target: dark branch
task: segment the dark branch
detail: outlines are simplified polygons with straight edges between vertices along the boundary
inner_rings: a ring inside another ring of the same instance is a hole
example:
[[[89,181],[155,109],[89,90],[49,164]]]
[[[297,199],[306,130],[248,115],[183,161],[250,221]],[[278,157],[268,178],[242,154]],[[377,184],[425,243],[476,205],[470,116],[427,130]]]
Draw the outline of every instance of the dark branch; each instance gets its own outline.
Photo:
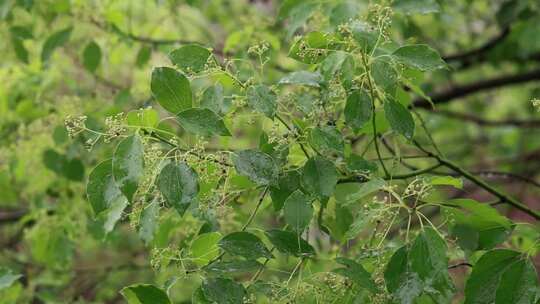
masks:
[[[491,127],[497,127],[512,126],[524,128],[540,128],[540,120],[522,120],[516,119],[494,120],[490,120],[480,117],[465,113],[461,113],[447,110],[432,110],[432,113],[441,115],[446,116],[450,118],[462,120],[471,122],[482,126]]]
[[[496,36],[489,40],[485,43],[479,47],[471,50],[442,57],[446,62],[458,62],[461,67],[466,66],[478,61],[482,61],[486,57],[487,53],[500,43],[507,37],[510,32],[510,28],[506,27]]]
[[[540,69],[531,71],[521,74],[503,76],[480,81],[466,85],[456,86],[445,91],[430,96],[433,103],[436,104],[440,104],[447,103],[453,100],[472,94],[496,88],[538,80],[540,80]],[[417,107],[430,109],[432,104],[420,97],[413,102],[414,106]]]
[[[28,210],[12,210],[6,211],[2,210],[1,212],[0,210],[0,224],[3,224],[15,222],[22,218],[23,216],[27,214]]]

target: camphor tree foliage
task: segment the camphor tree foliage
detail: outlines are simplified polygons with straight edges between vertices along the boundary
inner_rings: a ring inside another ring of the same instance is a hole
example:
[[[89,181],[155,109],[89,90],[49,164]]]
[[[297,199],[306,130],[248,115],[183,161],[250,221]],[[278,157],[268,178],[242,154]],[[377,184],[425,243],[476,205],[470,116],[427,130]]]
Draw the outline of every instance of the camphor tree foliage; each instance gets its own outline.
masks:
[[[185,303],[458,303],[475,304],[538,303],[540,296],[537,269],[540,232],[538,226],[540,148],[538,111],[540,91],[540,6],[536,0],[403,0],[385,1],[339,0],[232,1],[220,0],[93,0],[4,0],[0,2],[2,64],[0,90],[0,303],[117,303],[144,304]]]

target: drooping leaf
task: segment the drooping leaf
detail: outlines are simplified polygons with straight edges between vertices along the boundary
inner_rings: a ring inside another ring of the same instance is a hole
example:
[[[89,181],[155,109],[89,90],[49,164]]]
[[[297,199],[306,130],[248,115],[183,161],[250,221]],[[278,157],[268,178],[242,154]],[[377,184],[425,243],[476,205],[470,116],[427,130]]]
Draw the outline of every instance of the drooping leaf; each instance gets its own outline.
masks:
[[[157,187],[169,205],[175,208],[180,215],[183,215],[194,200],[195,202],[199,189],[199,185],[197,173],[190,167],[184,163],[173,164],[175,163],[168,163],[161,171],[157,179]]]
[[[367,52],[371,52],[375,46],[377,42],[378,36],[378,32],[373,29],[370,25],[364,22],[356,20],[350,24],[352,35],[354,39],[363,51]]]
[[[439,12],[440,7],[436,0],[397,0],[392,3],[392,7],[397,11],[407,14],[413,14],[417,13],[422,14],[434,13]]]
[[[41,54],[41,60],[44,64],[49,60],[53,53],[55,49],[65,44],[69,39],[73,28],[69,27],[56,32],[55,32],[48,37],[43,46]]]
[[[382,58],[378,58],[372,63],[371,68],[371,74],[376,85],[380,87],[384,92],[386,94],[393,96],[395,95],[398,83],[398,74],[395,68],[388,59]]]
[[[224,98],[223,93],[224,89],[222,85],[218,83],[218,84],[209,87],[205,89],[201,98],[200,105],[203,108],[207,108],[211,110],[215,113],[220,114],[225,112]]]
[[[219,256],[219,249],[218,245],[220,240],[222,237],[221,233],[217,232],[208,232],[200,235],[192,241],[190,248],[190,253],[192,260],[196,265],[201,266],[207,265],[210,262]]]
[[[280,175],[278,182],[278,186],[274,186],[270,187],[270,195],[272,199],[272,203],[275,211],[278,211],[282,209],[285,201],[294,191],[300,188],[300,173],[296,170],[285,172],[281,177]]]
[[[248,104],[252,107],[257,111],[262,113],[266,116],[272,119],[274,117],[277,107],[277,98],[276,94],[265,85],[259,84],[250,87],[247,91],[247,98]]]
[[[414,137],[415,124],[414,120],[410,112],[404,106],[397,102],[392,100],[387,100],[384,104],[384,110],[385,116],[389,123],[392,129],[405,137],[410,140]]]
[[[192,73],[190,72],[198,73],[205,70],[209,57],[213,54],[208,49],[198,45],[194,44],[189,44],[174,50],[169,54],[169,58],[173,64],[175,64],[178,68],[187,73]]]
[[[487,204],[483,204],[473,200],[467,199],[455,199],[445,203],[445,213],[450,220],[449,231],[450,235],[457,237],[457,242],[461,248],[467,251],[483,250],[492,248],[498,244],[504,242],[513,230],[513,224],[509,219],[499,214],[497,210]]]
[[[266,231],[266,235],[274,246],[278,250],[283,253],[290,254],[296,256],[310,256],[315,254],[315,250],[308,242],[303,239],[297,234],[289,231],[274,229]]]
[[[450,303],[454,291],[454,287],[448,273],[448,260],[446,256],[447,249],[445,241],[440,237],[436,231],[430,228],[425,228],[423,232],[418,235],[412,245],[406,245],[397,250],[390,260],[384,273],[385,282],[388,290],[392,295],[395,302],[406,304],[414,304],[423,295],[429,296],[437,303]]]
[[[286,223],[296,231],[300,233],[308,226],[311,221],[313,214],[313,209],[310,198],[304,194],[300,190],[296,190],[285,200],[284,207],[283,211]]]
[[[367,93],[363,90],[355,90],[348,95],[346,105],[344,110],[345,120],[347,125],[351,127],[355,131],[357,131],[363,127],[367,123],[371,120],[372,113],[373,109],[372,110],[373,105],[371,99]]]
[[[111,207],[117,205],[122,204],[123,201],[127,202],[127,199],[118,186],[114,181],[112,171],[112,160],[106,160],[95,167],[89,176],[86,188],[86,192],[95,216],[97,216]]]
[[[538,284],[536,272],[528,260],[518,252],[506,249],[495,249],[485,253],[474,266],[465,288],[465,304],[483,304],[494,303],[498,304],[507,303],[535,303],[536,291]]]
[[[130,202],[131,202],[144,172],[144,148],[141,140],[138,135],[131,135],[120,142],[116,148],[112,160],[112,168],[114,180],[122,192]]]
[[[173,114],[177,114],[184,110],[188,109],[192,107],[192,93],[189,80],[181,73],[172,68],[166,67],[159,67],[152,70],[151,90],[154,97],[162,107]]]
[[[84,66],[89,72],[94,73],[99,66],[100,62],[101,62],[102,54],[100,46],[94,41],[90,41],[86,46],[83,52],[83,64]]]
[[[421,44],[415,45],[406,45],[399,48],[391,55],[400,62],[406,65],[423,71],[427,71],[445,68],[446,64],[441,58],[437,51],[427,45]]]
[[[120,292],[126,300],[128,304],[172,304],[166,292],[163,290],[153,285],[149,284],[136,284],[123,288]]]
[[[148,245],[153,241],[156,231],[158,227],[159,207],[159,202],[156,197],[149,205],[145,207],[141,213],[139,226],[138,233],[139,237]]]
[[[338,174],[334,164],[330,161],[317,155],[316,157],[309,159],[304,166],[302,173],[302,184],[306,190],[320,198],[327,198],[333,195],[338,179]]]
[[[346,277],[352,280],[356,284],[360,287],[364,288],[368,290],[373,293],[375,293],[378,291],[375,283],[372,278],[370,273],[366,271],[364,267],[360,264],[351,259],[340,257],[341,258],[336,258],[336,262],[346,267],[341,268],[337,268],[331,271],[333,272]]]
[[[255,235],[251,233],[242,231],[243,232],[234,232],[226,236],[219,242],[219,246],[228,253],[232,255],[238,255],[250,260],[254,260],[263,257],[268,258],[272,258],[272,255],[261,240]]]
[[[192,108],[181,112],[177,115],[180,125],[188,132],[208,137],[213,135],[228,136],[232,135],[225,125],[221,117],[209,109],[205,108]]]
[[[252,181],[260,185],[276,185],[279,172],[279,168],[272,157],[267,154],[257,150],[243,150],[235,153],[233,160],[236,170],[240,175],[247,176]]]
[[[325,154],[329,154],[334,153],[338,155],[343,155],[344,151],[344,143],[343,136],[337,128],[333,126],[325,126],[321,127],[317,127],[311,130],[310,134],[308,139],[310,144],[314,149],[320,153]]]
[[[209,278],[202,282],[202,290],[205,297],[207,299],[212,303],[223,304],[243,304],[243,299],[246,294],[245,288],[240,284],[230,279],[223,278],[217,277],[219,278]]]

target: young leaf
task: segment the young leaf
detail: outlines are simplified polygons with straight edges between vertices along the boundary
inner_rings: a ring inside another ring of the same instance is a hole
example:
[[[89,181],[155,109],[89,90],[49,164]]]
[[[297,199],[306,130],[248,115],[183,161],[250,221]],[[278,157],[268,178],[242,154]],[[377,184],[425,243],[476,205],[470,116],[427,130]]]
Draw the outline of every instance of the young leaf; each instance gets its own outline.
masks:
[[[205,233],[200,235],[192,241],[190,248],[190,254],[193,261],[196,265],[201,266],[207,265],[211,261],[219,256],[219,250],[218,243],[222,237],[221,233],[217,232],[211,232],[209,233]]]
[[[370,273],[366,271],[364,267],[360,264],[350,259],[339,257],[341,258],[336,258],[336,262],[346,267],[331,270],[335,273],[346,277],[352,280],[356,284],[360,287],[364,288],[368,290],[373,293],[375,293],[378,291],[375,283],[372,278]]]
[[[215,275],[221,275],[228,276],[235,275],[243,273],[250,272],[257,270],[262,267],[262,264],[254,260],[234,260],[232,261],[217,261],[208,265],[202,268],[204,271]]]
[[[120,292],[126,300],[128,304],[172,304],[166,292],[163,290],[153,285],[149,284],[136,284],[123,288]]]
[[[245,288],[240,284],[230,279],[223,278],[217,277],[219,278],[209,278],[203,281],[201,288],[205,298],[211,302],[209,303],[226,304],[240,304],[244,303],[243,299],[246,294]]]
[[[524,260],[519,252],[506,249],[495,249],[485,253],[478,261],[475,265],[466,284],[465,291],[465,304],[479,304],[494,303],[498,304],[507,303],[534,303],[534,290],[537,285],[536,275],[534,270],[528,269],[528,261]],[[525,301],[515,301],[506,302],[507,299],[521,299]],[[515,284],[520,284],[517,288]]]
[[[203,108],[192,108],[181,112],[177,116],[180,125],[188,132],[208,137],[213,135],[228,136],[232,135],[225,125],[221,117],[209,109]]]
[[[240,175],[247,176],[252,181],[260,185],[277,185],[277,181],[279,172],[279,168],[272,157],[265,153],[255,150],[243,150],[235,153],[233,160],[236,170]]]
[[[269,239],[272,244],[276,247],[276,249],[283,253],[290,254],[296,256],[310,256],[315,254],[315,250],[308,242],[301,238],[298,234],[288,231],[273,229],[266,231],[266,235]]]
[[[154,97],[162,107],[173,114],[177,114],[182,111],[192,107],[192,93],[189,81],[183,74],[169,67],[159,67],[152,70],[151,85],[151,90]]]
[[[191,45],[186,45],[174,50],[169,54],[169,58],[173,64],[175,64],[178,68],[187,73],[198,73],[204,71],[209,58],[212,54],[208,49],[198,45],[194,44],[189,44]]]
[[[106,210],[113,206],[121,204],[123,202],[127,202],[127,199],[113,179],[112,168],[112,160],[106,160],[95,167],[89,176],[86,188],[86,192],[95,216],[97,216]]]
[[[102,54],[100,46],[94,41],[90,41],[86,46],[83,52],[83,64],[84,66],[89,72],[94,73],[98,67],[101,61]]]
[[[298,72],[293,72],[284,77],[279,80],[278,84],[285,85],[301,85],[319,88],[323,80],[323,79],[320,73],[316,72],[300,71],[296,71]]]
[[[219,246],[228,253],[232,255],[238,255],[250,260],[254,260],[263,257],[268,258],[272,258],[272,255],[261,240],[255,235],[251,233],[245,232],[234,232],[224,237],[219,243]]]
[[[127,199],[131,202],[138,187],[139,182],[142,177],[144,169],[144,154],[143,150],[144,148],[141,140],[138,135],[131,135],[120,142],[115,151],[112,160],[112,166],[113,176],[120,189]]]
[[[404,106],[397,102],[392,100],[387,100],[384,104],[384,108],[385,116],[393,130],[401,134],[411,141],[414,135],[415,123],[413,118],[409,111]]]
[[[128,113],[126,117],[127,124],[131,126],[135,126],[143,128],[154,128],[158,125],[159,121],[159,115],[157,111],[151,108],[144,108],[146,109],[133,110]]]
[[[248,104],[252,107],[257,111],[262,113],[269,118],[273,119],[276,111],[277,105],[277,98],[276,94],[265,85],[259,84],[250,87],[247,91],[247,98]]]
[[[433,49],[427,45],[421,44],[416,45],[406,45],[399,48],[392,54],[395,59],[404,64],[422,71],[427,71],[445,68],[446,64],[441,58],[437,51]]]
[[[69,27],[62,30],[56,32],[50,35],[45,42],[42,49],[41,56],[41,60],[44,64],[49,60],[55,49],[65,44],[69,39],[73,28]]]
[[[368,94],[363,90],[355,90],[348,95],[347,100],[344,111],[345,118],[346,124],[352,128],[356,132],[364,126],[368,122],[371,120],[373,104]]]
[[[302,184],[307,191],[314,194],[320,199],[327,198],[333,195],[338,179],[338,173],[333,163],[326,159],[319,156],[309,159],[304,166],[302,174]]]
[[[317,151],[323,154],[329,154],[334,153],[338,155],[343,155],[344,151],[344,143],[343,136],[337,128],[333,126],[324,126],[322,127],[317,127],[311,130],[310,134],[308,139],[311,146]]]
[[[175,163],[168,163],[161,171],[157,179],[157,186],[168,204],[176,209],[177,212],[182,216],[188,208],[192,202],[196,200],[197,195],[199,191],[199,186],[197,173],[185,163],[173,164]]]
[[[311,221],[313,214],[313,209],[310,198],[302,193],[300,190],[296,190],[285,200],[283,213],[284,213],[285,220],[288,225],[293,228],[296,232],[300,233],[308,226]]]
[[[12,270],[2,267],[0,267],[0,291],[3,289],[8,288],[16,281],[20,278],[23,276],[20,274],[14,274]]]

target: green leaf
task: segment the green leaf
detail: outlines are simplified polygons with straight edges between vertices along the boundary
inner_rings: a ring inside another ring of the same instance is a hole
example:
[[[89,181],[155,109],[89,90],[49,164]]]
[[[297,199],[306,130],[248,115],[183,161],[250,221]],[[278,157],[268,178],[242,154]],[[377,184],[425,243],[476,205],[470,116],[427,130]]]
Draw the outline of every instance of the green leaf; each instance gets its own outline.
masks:
[[[248,104],[252,107],[257,111],[262,113],[269,118],[273,119],[277,108],[277,98],[276,94],[265,85],[259,84],[250,87],[247,91],[247,98]]]
[[[296,71],[298,72],[293,72],[284,77],[279,80],[278,84],[283,85],[301,85],[318,88],[322,82],[323,79],[320,73],[316,72],[300,71]]]
[[[389,123],[392,129],[406,137],[406,138],[410,140],[414,137],[415,124],[414,120],[410,112],[404,106],[397,102],[392,100],[387,100],[384,104],[384,108],[385,116]]]
[[[378,168],[377,163],[373,162],[374,161],[369,161],[360,156],[355,154],[351,154],[346,160],[346,164],[348,169],[352,171],[356,171],[365,173],[370,172],[377,172]]]
[[[65,177],[70,180],[77,181],[83,181],[85,169],[83,163],[79,159],[75,158],[70,159],[66,156],[59,153],[51,149],[46,149],[43,154],[43,161],[46,167],[51,170],[60,175]]]
[[[101,61],[102,55],[101,49],[99,45],[94,41],[90,41],[86,46],[83,52],[83,64],[86,69],[92,73],[94,73],[98,67]]]
[[[363,198],[383,188],[386,184],[385,180],[378,178],[374,178],[364,183],[342,183],[338,184],[336,188],[335,193],[336,202],[341,205],[345,206],[353,204],[357,202]]]
[[[262,264],[254,260],[235,260],[231,261],[217,261],[208,265],[203,267],[203,271],[217,275],[221,275],[228,276],[240,274],[250,272],[257,270],[263,266]]]
[[[392,3],[392,6],[396,11],[407,14],[413,14],[417,13],[422,14],[434,13],[439,12],[440,7],[436,0],[397,0]]]
[[[393,96],[395,95],[398,83],[398,74],[395,67],[391,63],[389,60],[383,57],[384,58],[379,58],[374,61],[371,66],[371,74],[376,85],[380,87],[384,92],[386,94]]]
[[[427,45],[421,44],[415,45],[406,45],[399,48],[392,54],[395,59],[402,63],[406,65],[423,71],[427,71],[434,70],[446,67],[446,64],[441,58],[437,51]]]
[[[142,45],[137,53],[136,60],[136,64],[139,68],[143,67],[147,64],[151,57],[152,53],[152,49],[150,46],[146,45]]]
[[[350,26],[351,31],[354,39],[363,51],[368,52],[372,52],[377,42],[378,38],[378,32],[373,30],[372,26],[367,23],[361,21],[355,20]]]
[[[289,57],[304,63],[308,64],[312,64],[319,63],[327,57],[328,53],[328,49],[330,46],[330,40],[327,34],[321,32],[315,31],[316,32],[311,32],[301,38],[296,40],[289,50]]]
[[[494,303],[498,304],[507,303],[535,303],[534,300],[538,283],[534,269],[528,260],[524,259],[522,255],[518,252],[506,249],[495,249],[485,253],[474,266],[466,285],[465,290],[465,304],[487,304]],[[519,301],[510,301],[513,299]]]
[[[180,125],[188,132],[207,137],[214,135],[227,136],[231,136],[230,132],[225,125],[221,117],[209,109],[203,108],[192,108],[181,112],[177,116]]]
[[[191,45],[186,45],[174,50],[169,54],[169,58],[173,64],[175,64],[178,68],[187,73],[198,73],[206,69],[206,65],[211,54],[210,50],[201,46],[194,44],[189,44]]]
[[[310,193],[312,193],[321,199],[332,196],[338,180],[338,173],[333,163],[327,159],[318,156],[309,159],[304,166],[302,173],[302,178],[301,182],[305,189]]]
[[[246,176],[252,181],[259,185],[277,185],[277,181],[279,172],[279,168],[272,157],[265,153],[255,150],[245,150],[235,153],[233,159],[236,171],[241,175]]]
[[[290,254],[296,256],[310,256],[315,254],[315,250],[308,242],[301,238],[298,234],[288,231],[281,230],[275,229],[266,231],[266,234],[269,239],[276,249],[283,253]]]
[[[538,290],[538,279],[535,267],[530,260],[521,259],[510,265],[502,275],[496,293],[496,299],[495,304],[518,303],[535,303]]]
[[[333,126],[325,126],[321,127],[317,127],[311,130],[310,134],[308,139],[311,146],[317,151],[323,154],[330,154],[335,153],[338,155],[343,155],[345,146],[343,136],[337,128]]]
[[[108,209],[103,212],[97,216],[95,223],[99,228],[100,236],[103,238],[107,236],[114,228],[116,224],[121,218],[126,207],[127,207],[128,203],[127,199],[122,195],[123,199],[114,201],[108,208]]]
[[[115,181],[126,198],[131,202],[144,172],[144,148],[141,140],[138,135],[131,135],[120,142],[116,148],[112,160],[112,166],[113,176]]]
[[[330,24],[336,27],[342,24],[346,23],[350,20],[355,18],[359,12],[359,4],[355,2],[351,1],[345,1],[340,3],[333,7],[330,13],[329,18]]]
[[[329,85],[334,78],[338,73],[340,71],[343,64],[348,57],[350,57],[350,54],[345,52],[339,51],[332,51],[322,62],[319,66],[319,71],[323,77],[325,85]]]
[[[24,40],[17,37],[13,36],[11,38],[12,45],[16,55],[19,60],[24,63],[28,64],[29,62],[29,55],[28,51],[25,47],[23,41]]]
[[[159,67],[152,70],[151,85],[151,90],[154,97],[162,107],[173,114],[177,114],[182,111],[192,107],[192,93],[189,80],[181,73],[172,68],[166,67]]]
[[[190,254],[193,261],[196,265],[201,266],[207,265],[211,261],[215,259],[219,256],[219,249],[218,245],[220,240],[222,237],[221,233],[217,232],[208,232],[200,235],[192,241],[190,248]]]
[[[218,84],[209,87],[205,89],[203,93],[201,98],[200,105],[203,108],[207,108],[218,114],[224,113],[226,109],[225,109],[223,92],[224,90],[222,85],[218,83]]]
[[[123,288],[120,292],[129,304],[172,304],[168,296],[165,291],[153,285],[149,284],[136,284]]]
[[[429,183],[432,185],[436,186],[440,185],[451,186],[458,189],[462,189],[463,187],[463,182],[461,178],[457,178],[452,176],[434,176],[429,179]]]
[[[390,260],[385,271],[384,276],[388,291],[392,294],[395,301],[399,303],[410,304],[415,303],[423,294],[429,296],[437,303],[450,303],[454,292],[454,287],[448,273],[448,260],[446,256],[447,249],[445,241],[440,237],[436,231],[431,228],[424,228],[424,231],[418,235],[412,245],[402,247],[396,251]]]
[[[16,281],[20,278],[23,276],[20,274],[14,274],[12,270],[2,267],[0,267],[0,290],[7,288],[8,288]]]
[[[360,129],[367,123],[371,120],[372,114],[373,108],[372,110],[373,105],[371,100],[368,94],[363,90],[355,90],[348,95],[347,100],[344,111],[345,118],[346,124],[352,128],[356,132]]]
[[[42,49],[41,56],[41,60],[44,64],[49,60],[55,49],[65,44],[69,39],[73,28],[69,27],[62,30],[56,32],[50,35],[45,42]]]
[[[449,230],[450,235],[457,237],[459,246],[467,251],[471,251],[490,249],[499,244],[505,241],[513,230],[513,224],[509,219],[499,214],[497,210],[487,204],[483,204],[473,200],[467,199],[456,199],[445,203],[445,213],[450,221]]]
[[[244,287],[230,279],[222,278],[209,278],[202,282],[202,290],[205,298],[212,303],[223,304],[240,304],[244,303],[243,299],[246,294]]]
[[[159,115],[157,111],[151,108],[144,108],[146,109],[133,110],[128,113],[126,117],[127,125],[145,128],[156,128],[159,122]]]
[[[313,209],[311,201],[309,197],[304,194],[299,190],[296,190],[285,200],[283,213],[285,218],[286,223],[296,231],[300,233],[308,226],[311,221],[313,214]]]
[[[300,188],[300,173],[296,170],[291,171],[286,171],[283,175],[279,177],[278,186],[274,186],[270,187],[270,194],[272,201],[273,206],[275,211],[278,211],[282,209],[285,201],[294,191]]]
[[[350,259],[340,257],[336,258],[336,262],[345,266],[344,268],[338,268],[331,271],[335,273],[346,277],[352,280],[356,284],[360,287],[368,290],[373,293],[375,293],[378,291],[375,283],[372,278],[370,273],[366,271],[364,267],[360,264]]]
[[[127,204],[127,199],[121,191],[117,184],[114,181],[112,171],[112,160],[106,160],[95,167],[89,176],[86,191],[88,199],[96,216],[107,210],[113,206],[121,204],[125,201]]]
[[[251,233],[245,232],[234,232],[224,237],[219,243],[219,245],[223,250],[232,255],[238,255],[250,260],[254,260],[262,257],[267,258],[272,258],[272,255],[261,240],[255,235]]]
[[[139,237],[148,245],[153,241],[156,231],[158,227],[158,220],[160,207],[158,198],[156,197],[149,205],[145,206],[141,213],[138,232]]]
[[[197,173],[190,167],[184,163],[173,164],[175,163],[168,163],[161,171],[157,179],[157,187],[169,205],[174,207],[178,213],[182,216],[191,204],[191,203],[195,201],[199,190],[199,186]]]

